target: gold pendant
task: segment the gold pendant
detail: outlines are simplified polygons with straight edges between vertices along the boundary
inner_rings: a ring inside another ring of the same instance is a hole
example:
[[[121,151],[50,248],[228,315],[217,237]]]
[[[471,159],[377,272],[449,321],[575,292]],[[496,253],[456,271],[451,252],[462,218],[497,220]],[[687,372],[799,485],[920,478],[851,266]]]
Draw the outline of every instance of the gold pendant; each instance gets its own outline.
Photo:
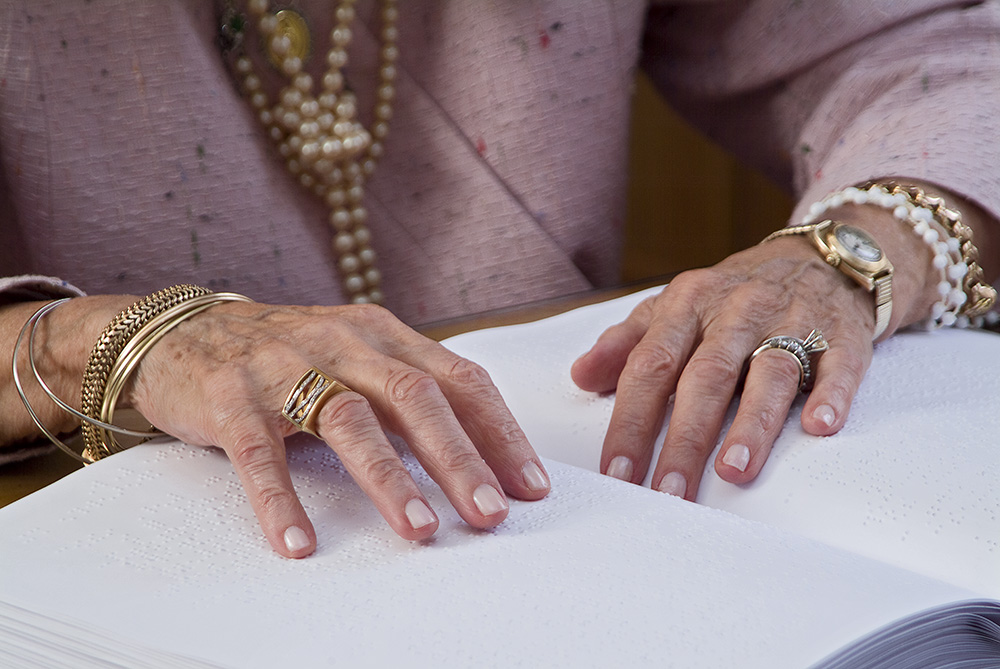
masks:
[[[303,16],[294,10],[286,9],[276,12],[277,25],[270,42],[264,45],[270,62],[277,68],[281,69],[283,60],[287,57],[297,57],[304,63],[310,52],[311,46],[308,26]],[[289,46],[287,53],[283,54],[276,53],[271,42],[277,38],[287,38]]]

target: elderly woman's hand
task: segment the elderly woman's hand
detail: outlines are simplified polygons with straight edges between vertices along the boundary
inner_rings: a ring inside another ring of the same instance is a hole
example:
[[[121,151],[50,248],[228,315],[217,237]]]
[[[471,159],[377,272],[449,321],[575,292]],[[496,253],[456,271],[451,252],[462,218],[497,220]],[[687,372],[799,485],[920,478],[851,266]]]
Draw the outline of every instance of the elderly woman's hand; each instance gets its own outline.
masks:
[[[151,348],[125,389],[123,405],[135,408],[159,429],[193,444],[220,446],[231,459],[268,541],[284,557],[302,557],[315,550],[316,534],[293,488],[285,456],[284,438],[299,429],[282,414],[288,395],[307,371],[313,367],[351,389],[323,397],[308,416],[316,421],[309,426],[339,455],[343,464],[398,535],[410,540],[428,539],[437,529],[438,519],[386,436],[385,429],[402,437],[430,476],[438,483],[462,518],[477,529],[500,524],[509,512],[505,493],[527,500],[544,498],[550,486],[545,470],[484,370],[405,326],[383,308],[368,305],[332,307],[275,306],[246,302],[228,302],[216,305],[179,324]],[[127,296],[97,296],[72,299],[41,320],[36,343],[36,358],[42,377],[70,403],[80,406],[80,379],[92,345],[113,315],[136,300]],[[34,437],[35,431],[10,382],[0,388],[5,420],[0,426],[2,444]],[[0,308],[0,341],[12,344],[18,331],[38,304],[23,303]],[[70,414],[62,412],[33,385],[27,390],[44,423],[61,432],[73,428]]]
[[[541,464],[484,370],[409,329],[379,306],[281,307],[246,302],[218,305],[180,325],[153,348],[141,364],[130,395],[132,405],[160,429],[193,444],[221,446],[230,457],[267,538],[276,551],[291,558],[312,553],[317,538],[294,491],[285,458],[284,439],[296,429],[281,413],[287,395],[305,371],[314,366],[353,390],[332,395],[318,410],[315,430],[341,458],[344,465],[399,536],[415,541],[432,536],[439,521],[386,437],[384,428],[400,435],[464,520],[476,528],[489,528],[503,521],[509,509],[503,492],[531,501],[546,496],[550,484]]]
[[[573,365],[573,379],[585,390],[618,392],[601,460],[601,471],[636,484],[644,479],[668,403],[673,396],[673,409],[664,445],[651,479],[654,489],[695,500],[706,462],[718,442],[726,412],[746,373],[737,414],[721,445],[714,467],[720,478],[735,483],[746,483],[758,475],[799,391],[799,363],[783,351],[765,350],[746,368],[749,357],[765,339],[782,334],[804,340],[814,328],[824,334],[830,349],[811,359],[816,381],[803,406],[802,427],[813,435],[831,435],[844,425],[854,396],[870,363],[875,322],[874,296],[824,260],[808,239],[800,235],[778,238],[736,254],[710,268],[681,273],[663,292],[642,302],[624,322],[607,330],[590,350]],[[849,205],[827,216],[869,231],[895,267],[892,285],[893,310],[884,338],[898,328],[927,317],[938,295],[929,246],[888,211],[880,207]]]

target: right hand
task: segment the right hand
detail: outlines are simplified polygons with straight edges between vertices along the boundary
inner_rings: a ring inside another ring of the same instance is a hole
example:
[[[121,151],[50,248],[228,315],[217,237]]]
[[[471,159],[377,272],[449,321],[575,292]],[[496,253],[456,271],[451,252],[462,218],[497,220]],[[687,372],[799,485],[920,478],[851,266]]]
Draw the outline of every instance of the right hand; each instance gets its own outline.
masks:
[[[331,396],[319,410],[316,431],[340,457],[343,465],[371,499],[394,531],[407,540],[427,539],[436,531],[439,521],[383,431],[388,430],[400,435],[464,520],[475,528],[490,528],[502,522],[509,511],[504,493],[532,501],[546,496],[550,483],[541,463],[484,370],[405,326],[386,310],[376,306],[303,307],[231,302],[215,306],[174,328],[148,352],[126,390],[126,401],[159,429],[191,444],[222,447],[232,462],[267,539],[277,552],[287,557],[303,557],[314,551],[317,536],[293,488],[285,456],[284,439],[297,430],[281,413],[286,396],[305,371],[314,366],[354,390]]]

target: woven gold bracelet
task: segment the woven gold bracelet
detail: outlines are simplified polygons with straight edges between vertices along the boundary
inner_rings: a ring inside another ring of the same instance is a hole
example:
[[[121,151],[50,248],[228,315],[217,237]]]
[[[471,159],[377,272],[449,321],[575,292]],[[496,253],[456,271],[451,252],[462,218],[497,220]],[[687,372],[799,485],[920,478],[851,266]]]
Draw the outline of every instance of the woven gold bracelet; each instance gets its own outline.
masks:
[[[111,368],[101,404],[99,420],[112,425],[118,400],[131,374],[151,348],[172,329],[205,310],[220,303],[234,301],[250,302],[250,299],[240,294],[227,292],[202,295],[173,306],[155,316],[144,324],[127,343]],[[125,449],[121,446],[113,434],[98,427],[97,432],[109,452],[117,452]]]
[[[201,296],[211,294],[211,290],[188,284],[183,284],[161,290],[142,299],[117,315],[105,329],[92,350],[83,378],[82,391],[82,413],[94,419],[99,417],[111,370],[124,349],[141,328],[159,314],[179,304]],[[83,457],[93,461],[112,455],[115,442],[109,438],[108,432],[85,421],[81,427],[85,447]]]
[[[986,281],[984,273],[978,262],[979,252],[973,241],[973,230],[963,223],[961,214],[958,210],[947,207],[943,197],[929,194],[919,187],[892,181],[873,181],[858,187],[864,189],[879,185],[891,195],[902,194],[914,207],[921,207],[930,211],[936,220],[958,243],[963,263],[967,268],[966,274],[961,280],[961,285],[968,299],[958,313],[969,318],[981,316],[992,309],[997,300],[997,291]]]

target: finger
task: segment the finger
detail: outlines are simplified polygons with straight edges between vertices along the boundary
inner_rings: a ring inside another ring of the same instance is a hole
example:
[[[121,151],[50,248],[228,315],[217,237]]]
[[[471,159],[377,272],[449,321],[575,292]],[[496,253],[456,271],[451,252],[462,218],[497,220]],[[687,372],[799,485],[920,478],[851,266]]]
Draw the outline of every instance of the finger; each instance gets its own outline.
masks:
[[[799,391],[799,378],[801,366],[793,353],[780,349],[771,349],[759,354],[750,364],[737,413],[715,460],[715,469],[721,478],[733,483],[745,483],[756,477],[770,453],[771,447],[781,430],[790,407]]]
[[[379,422],[365,398],[355,392],[342,392],[332,397],[321,407],[317,422],[317,430],[320,435],[340,457],[342,463],[355,481],[374,503],[381,514],[398,535],[409,540],[428,539],[437,529],[439,522],[437,517],[386,437]]]
[[[535,500],[545,496],[550,491],[550,481],[541,460],[534,451],[486,371],[480,366],[453,353],[442,345],[415,332],[381,310],[363,310],[373,322],[366,323],[363,332],[379,332],[389,337],[368,340],[369,346],[431,375],[450,407],[462,430],[500,482],[504,491],[521,499]]]
[[[424,369],[433,375],[464,431],[496,476],[505,491],[521,499],[536,500],[545,496],[550,490],[550,481],[544,467],[486,371],[480,366],[449,351],[439,344],[432,343],[421,351]]]
[[[683,488],[682,497],[694,500],[706,462],[715,445],[741,373],[743,364],[742,352],[748,347],[742,340],[707,338],[692,355],[678,381],[673,410],[662,450],[653,475],[654,486],[664,492],[677,494],[677,490]]]
[[[821,356],[816,367],[816,381],[812,391],[803,408],[801,422],[804,430],[812,435],[824,436],[833,434],[842,428],[847,419],[850,407],[872,359],[872,347],[869,341],[856,340],[830,349]]]
[[[428,373],[390,357],[378,354],[365,356],[349,356],[341,365],[342,378],[349,379],[355,389],[365,397],[388,428],[403,437],[422,466],[438,484],[464,520],[474,527],[487,528],[499,524],[507,515],[509,507],[497,478],[467,436],[433,377]]]
[[[666,328],[659,319],[652,323],[644,338],[632,349],[618,382],[616,399],[602,452],[601,471],[620,480],[638,482],[643,479],[648,468],[653,449],[653,443],[662,424],[669,398],[673,393],[689,352],[692,347],[695,327]]]
[[[275,551],[286,557],[293,558],[305,557],[314,551],[316,544],[315,532],[294,490],[286,460],[283,437],[276,426],[267,422],[258,414],[249,409],[231,414],[223,422],[222,434],[216,442],[228,455],[240,480],[264,534]]]
[[[653,304],[657,296],[652,296],[642,301],[630,314],[626,320],[609,328],[602,333],[593,347],[574,362],[571,369],[571,378],[583,390],[593,392],[608,392],[615,389],[631,352],[647,332],[653,313]]]

